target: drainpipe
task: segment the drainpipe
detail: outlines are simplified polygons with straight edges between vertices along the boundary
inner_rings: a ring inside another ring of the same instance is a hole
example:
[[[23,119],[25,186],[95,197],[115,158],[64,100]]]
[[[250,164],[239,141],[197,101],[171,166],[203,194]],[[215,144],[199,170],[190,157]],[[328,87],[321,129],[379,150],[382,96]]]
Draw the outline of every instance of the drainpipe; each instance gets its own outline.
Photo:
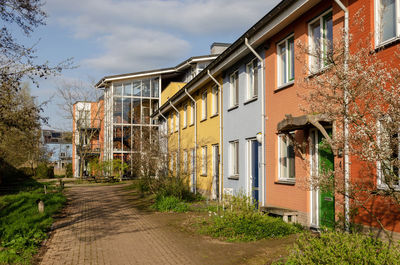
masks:
[[[347,84],[345,84],[344,97],[345,106],[344,129],[344,175],[345,181],[344,185],[345,191],[345,208],[344,212],[345,218],[345,227],[348,232],[349,230],[350,222],[350,218],[349,211],[350,213],[349,190],[350,172],[349,149],[349,122],[347,116],[348,111],[349,97],[347,89]],[[345,50],[344,67],[346,73],[348,69],[349,43],[349,13],[347,8],[343,4],[340,0],[334,0],[344,12],[345,16],[344,21],[344,35],[345,46],[344,48]]]
[[[177,168],[177,175],[180,175],[180,114],[177,108],[173,105],[171,101],[169,101],[170,104],[173,109],[177,112],[178,124],[178,151]],[[175,127],[174,130],[175,132]]]
[[[265,89],[264,81],[265,63],[261,56],[257,53],[249,43],[247,38],[245,38],[245,44],[249,49],[256,57],[259,61],[260,61],[262,70],[261,73],[262,86],[261,87],[261,109],[262,133],[261,131],[262,137],[262,141],[261,145],[262,151],[261,155],[262,157],[261,167],[262,191],[262,206],[265,206],[265,195],[266,197],[265,190],[266,189],[265,184],[266,180],[265,179],[265,122],[266,118],[265,111],[265,99],[264,95]]]
[[[219,122],[220,130],[219,135],[220,133],[220,139],[219,157],[220,161],[219,166],[219,170],[220,174],[219,179],[219,198],[220,202],[222,199],[222,195],[223,175],[223,133],[222,114],[222,85],[220,85],[218,81],[212,76],[209,70],[207,72],[208,75],[214,82],[218,87],[219,91]]]
[[[193,97],[188,93],[186,88],[185,87],[185,92],[188,97],[194,102],[194,128],[195,126],[194,130],[195,148],[194,147],[195,153],[195,157],[194,162],[195,160],[194,167],[194,179],[193,188],[195,195],[197,192],[197,104]]]
[[[168,135],[168,120],[160,111],[159,109],[159,114],[165,121],[167,125],[167,132],[166,132]],[[164,158],[165,160],[165,156],[166,156],[168,152],[168,142],[167,144],[167,152],[165,155],[164,153]],[[167,136],[166,139],[168,139]]]

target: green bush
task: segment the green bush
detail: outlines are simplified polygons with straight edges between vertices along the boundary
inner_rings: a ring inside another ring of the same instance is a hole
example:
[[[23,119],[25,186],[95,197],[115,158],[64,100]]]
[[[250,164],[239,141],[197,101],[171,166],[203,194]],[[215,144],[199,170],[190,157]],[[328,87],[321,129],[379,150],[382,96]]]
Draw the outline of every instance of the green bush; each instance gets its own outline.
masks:
[[[291,224],[286,223],[281,219],[268,216],[256,211],[233,211],[227,210],[220,215],[214,212],[211,219],[203,222],[200,231],[213,237],[222,238],[228,241],[253,241],[265,238],[276,238],[286,236],[300,231],[298,227]]]
[[[68,178],[72,178],[73,176],[72,163],[68,163],[66,166],[65,177]]]
[[[189,186],[183,179],[176,177],[165,177],[157,180],[159,183],[156,192],[157,197],[168,197],[172,196],[184,201],[189,202],[197,201],[202,199],[201,195],[197,195],[192,192],[191,191]]]
[[[185,212],[189,210],[189,206],[178,198],[171,196],[163,197],[165,196],[158,196],[154,205],[152,206],[157,210],[163,212]]]
[[[35,178],[38,179],[46,179],[54,178],[54,168],[53,166],[49,166],[45,163],[39,163],[36,168],[35,171]]]
[[[294,248],[291,252],[285,263],[278,262],[274,264],[389,264],[400,264],[400,249],[399,245],[395,245],[389,246],[389,244],[368,235],[356,234],[350,234],[338,232],[326,232],[318,236],[307,233],[302,234],[296,242]]]
[[[44,194],[42,184],[37,184],[34,182],[30,182],[25,185],[21,185],[21,189],[31,191],[25,191],[12,195],[5,195],[0,198],[0,248],[3,248],[0,252],[0,264],[30,264],[32,257],[37,251],[40,244],[46,237],[53,220],[51,216],[61,209],[66,200],[62,193],[58,193],[49,186],[48,193]],[[45,213],[38,213],[37,200],[43,200],[45,207]]]

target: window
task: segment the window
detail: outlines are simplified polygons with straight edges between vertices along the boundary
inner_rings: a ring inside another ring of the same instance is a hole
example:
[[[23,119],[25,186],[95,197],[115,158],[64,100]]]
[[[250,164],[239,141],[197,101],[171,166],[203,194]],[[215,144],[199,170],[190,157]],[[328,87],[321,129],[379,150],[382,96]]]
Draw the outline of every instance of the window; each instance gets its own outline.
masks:
[[[247,74],[247,99],[249,100],[257,97],[258,95],[258,61],[259,60],[255,59],[253,61],[248,64],[246,68]]]
[[[187,126],[187,105],[184,106],[183,122],[183,128],[186,128]]]
[[[208,119],[207,118],[207,91],[203,93],[202,96],[202,120]]]
[[[173,115],[175,116],[175,131],[177,132],[179,129],[179,115],[177,114]]]
[[[190,125],[193,125],[194,123],[195,108],[195,104],[192,100],[191,104],[191,108],[190,119]]]
[[[212,90],[212,115],[217,115],[219,110],[219,90],[217,86],[214,86]]]
[[[201,175],[202,175],[206,176],[207,174],[207,146],[203,146],[202,149],[202,154],[201,171]]]
[[[384,43],[400,35],[398,31],[399,31],[398,20],[399,22],[399,5],[398,1],[394,0],[375,0],[375,31],[376,45]]]
[[[331,11],[329,11],[312,21],[309,25],[309,30],[310,58],[310,69],[312,73],[316,72],[329,64],[329,57],[331,52],[333,48],[332,44],[333,38],[333,32],[332,15]]]
[[[286,180],[294,180],[295,178],[295,157],[294,146],[292,142],[292,141],[288,135],[280,135],[278,136],[278,140],[279,148],[278,146],[279,160],[278,158],[279,164],[279,179]]]
[[[188,170],[188,151],[186,150],[184,150],[183,155],[183,172],[187,172]]]
[[[233,107],[238,105],[238,100],[239,86],[238,77],[238,73],[237,71],[231,75],[230,78],[230,107]]]
[[[229,168],[230,172],[229,172],[231,177],[238,177],[239,173],[239,142],[237,141],[233,141],[229,143],[230,147],[229,149],[230,153],[230,166]]]
[[[174,116],[172,113],[170,116],[170,132],[173,133],[174,127]]]
[[[278,56],[277,55],[278,78],[278,86],[281,86],[293,81],[294,79],[294,38],[292,35],[284,40],[277,44],[277,50]]]
[[[378,130],[377,141],[380,148],[378,152],[378,157],[383,158],[377,161],[378,176],[377,183],[380,188],[389,188],[387,187],[396,188],[400,188],[400,180],[399,161],[400,141],[399,131],[390,118],[386,118],[379,121],[378,126]]]

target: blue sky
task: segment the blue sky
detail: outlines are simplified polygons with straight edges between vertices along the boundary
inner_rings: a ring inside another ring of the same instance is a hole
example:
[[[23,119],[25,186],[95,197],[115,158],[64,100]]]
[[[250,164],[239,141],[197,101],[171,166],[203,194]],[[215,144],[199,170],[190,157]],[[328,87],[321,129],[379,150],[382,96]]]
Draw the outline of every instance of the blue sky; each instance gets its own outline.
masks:
[[[39,62],[48,61],[55,64],[72,56],[78,68],[64,71],[61,76],[41,81],[39,88],[32,87],[32,94],[38,97],[38,101],[43,101],[53,96],[53,100],[45,109],[44,115],[49,117],[50,126],[57,129],[67,129],[71,127],[71,121],[65,120],[62,113],[57,104],[61,101],[57,98],[56,89],[60,84],[71,81],[80,80],[89,85],[107,75],[119,74],[173,66],[192,56],[209,54],[210,45],[214,42],[233,42],[280,1],[278,0],[160,0],[49,0],[44,7],[48,15],[47,24],[35,30],[27,42],[34,43],[38,41],[37,47],[37,54]]]

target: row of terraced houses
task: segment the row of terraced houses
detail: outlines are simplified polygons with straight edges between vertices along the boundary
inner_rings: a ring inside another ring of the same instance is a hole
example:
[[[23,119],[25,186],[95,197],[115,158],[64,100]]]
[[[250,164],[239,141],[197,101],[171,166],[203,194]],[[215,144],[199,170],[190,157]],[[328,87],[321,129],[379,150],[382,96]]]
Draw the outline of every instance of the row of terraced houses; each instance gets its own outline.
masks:
[[[93,151],[93,156],[99,155],[104,159],[118,158],[130,165],[144,148],[135,135],[155,136],[154,131],[167,136],[168,166],[171,172],[188,172],[188,182],[193,190],[213,199],[221,199],[225,195],[244,194],[253,198],[263,210],[283,216],[285,220],[299,222],[310,227],[331,226],[341,214],[348,218],[351,203],[342,203],[343,199],[337,195],[320,191],[316,188],[305,188],[304,184],[321,160],[330,161],[330,165],[345,162],[341,160],[333,161],[333,156],[319,151],[318,147],[323,137],[300,109],[299,94],[307,93],[298,81],[310,74],[304,72],[305,64],[295,58],[301,54],[298,42],[308,44],[311,48],[321,46],[343,36],[342,32],[347,29],[354,39],[371,38],[371,46],[382,60],[392,58],[400,39],[400,0],[283,0],[232,44],[213,43],[210,55],[192,57],[174,67],[103,77],[95,87],[104,90],[104,95],[99,102],[104,102],[104,120],[94,141],[99,148],[98,152]],[[367,228],[379,228],[367,211],[379,217],[386,229],[395,233],[400,233],[400,211],[388,200],[377,197],[373,204],[367,205],[368,211],[360,210],[353,220]],[[306,159],[297,154],[292,140],[291,135],[296,139],[308,142],[308,147],[305,151]],[[350,157],[350,181],[361,177],[359,173],[361,164]],[[314,69],[322,67],[321,58],[309,58],[305,61]],[[79,155],[74,147],[74,174],[78,175]],[[90,110],[91,106],[98,103],[79,102],[75,107]],[[332,126],[332,121],[319,120],[329,131]],[[354,22],[356,15],[363,18],[363,26]],[[75,139],[79,138],[79,131],[74,131]],[[350,52],[357,50],[356,46],[350,46]]]

